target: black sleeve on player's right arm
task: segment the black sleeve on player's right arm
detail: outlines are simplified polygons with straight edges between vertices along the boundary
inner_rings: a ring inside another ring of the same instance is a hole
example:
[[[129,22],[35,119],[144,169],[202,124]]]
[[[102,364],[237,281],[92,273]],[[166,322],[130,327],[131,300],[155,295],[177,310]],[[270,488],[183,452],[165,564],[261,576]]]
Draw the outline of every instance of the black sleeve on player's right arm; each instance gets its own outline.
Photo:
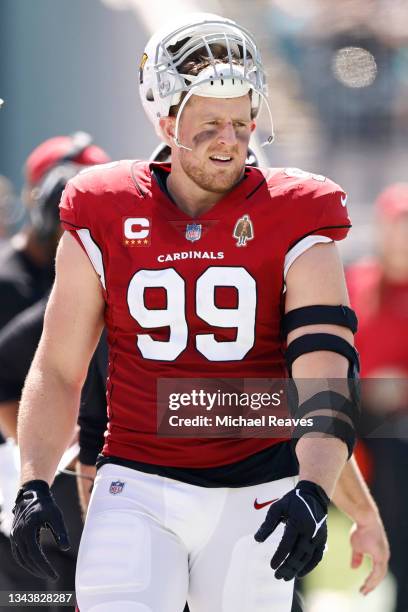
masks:
[[[0,331],[0,402],[15,401],[20,399],[22,388],[41,336],[47,297],[17,315]]]
[[[27,300],[19,289],[21,287],[16,283],[8,282],[7,279],[0,279],[0,294],[1,298],[0,319],[0,329],[4,328],[16,315],[27,307]]]
[[[90,363],[86,380],[82,392],[78,423],[80,427],[79,439],[80,449],[79,458],[80,462],[86,465],[95,465],[97,456],[101,452],[104,440],[104,434],[107,424],[106,391],[106,382],[108,358],[106,336],[105,331],[102,335],[96,350]]]

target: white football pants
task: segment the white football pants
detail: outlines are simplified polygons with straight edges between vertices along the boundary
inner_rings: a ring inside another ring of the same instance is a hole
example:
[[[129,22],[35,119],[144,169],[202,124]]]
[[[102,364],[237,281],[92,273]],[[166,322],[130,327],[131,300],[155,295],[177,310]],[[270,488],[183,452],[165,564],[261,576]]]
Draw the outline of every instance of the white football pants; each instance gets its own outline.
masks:
[[[107,463],[98,471],[83,532],[77,563],[76,594],[80,612],[182,612],[187,599],[191,612],[290,612],[293,593],[293,583],[275,579],[270,560],[282,536],[282,523],[265,543],[257,543],[253,536],[263,521],[269,506],[254,507],[280,497],[296,485],[295,478],[287,478],[255,486],[239,488],[205,488]]]

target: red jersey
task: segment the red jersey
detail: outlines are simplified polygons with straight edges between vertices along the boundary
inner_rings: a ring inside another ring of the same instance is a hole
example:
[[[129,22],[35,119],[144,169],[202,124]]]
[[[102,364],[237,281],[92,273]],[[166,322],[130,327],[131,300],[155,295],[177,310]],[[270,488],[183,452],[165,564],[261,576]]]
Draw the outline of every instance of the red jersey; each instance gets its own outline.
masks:
[[[222,439],[164,438],[156,435],[156,386],[158,378],[282,378],[286,376],[280,331],[284,286],[284,271],[299,254],[315,243],[344,239],[350,226],[343,190],[329,179],[297,170],[246,168],[244,179],[203,215],[193,219],[177,207],[160,186],[152,170],[170,173],[171,165],[132,161],[122,161],[85,170],[67,184],[61,203],[61,219],[64,228],[72,232],[85,250],[100,277],[106,302],[105,318],[109,346],[108,409],[109,423],[103,454],[151,464],[193,468],[221,466],[238,461],[281,441],[277,439]]]

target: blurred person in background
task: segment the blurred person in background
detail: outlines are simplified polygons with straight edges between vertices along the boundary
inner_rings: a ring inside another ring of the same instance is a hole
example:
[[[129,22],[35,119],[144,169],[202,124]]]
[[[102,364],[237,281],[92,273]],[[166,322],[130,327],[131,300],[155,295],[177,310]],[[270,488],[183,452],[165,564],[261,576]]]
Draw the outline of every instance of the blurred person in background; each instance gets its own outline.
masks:
[[[408,183],[398,183],[388,187],[379,196],[376,203],[376,227],[378,235],[376,256],[355,263],[347,270],[347,280],[351,303],[359,317],[359,329],[355,339],[361,358],[363,383],[363,425],[366,437],[365,442],[373,458],[372,491],[380,510],[390,542],[391,551],[390,568],[396,580],[397,594],[395,612],[408,612],[408,494],[406,484],[408,460],[408,388]]]
[[[70,136],[59,136],[47,140],[33,150],[25,165],[25,184],[23,190],[23,199],[28,211],[29,223],[0,247],[0,336],[4,332],[4,346],[7,346],[13,331],[4,329],[17,315],[47,295],[53,281],[55,252],[61,232],[58,211],[58,203],[66,182],[84,167],[109,161],[107,154],[100,148],[92,144],[90,136],[82,131]],[[0,550],[1,554],[0,590],[15,590],[22,585],[28,589],[44,589],[44,581],[22,572],[11,556],[8,535],[10,527],[10,512],[18,483],[19,471],[14,436],[16,425],[17,407],[22,385],[23,377],[17,386],[10,378],[0,394],[1,407],[0,416],[0,430],[5,434],[0,439],[0,496],[2,508],[2,520],[0,526]],[[31,348],[35,349],[34,339],[26,337],[20,358],[17,352],[14,366],[24,372],[24,353],[29,356]],[[4,374],[12,367],[11,354],[4,353],[6,366]],[[24,329],[26,314],[20,322]]]
[[[23,188],[22,198],[29,214],[28,224],[0,247],[0,292],[2,297],[0,309],[0,329],[14,316],[40,299],[51,287],[54,276],[54,256],[61,232],[58,216],[58,204],[63,185],[83,167],[106,162],[110,160],[102,149],[92,144],[91,137],[82,131],[70,136],[61,136],[48,139],[33,150],[25,163],[25,184]]]
[[[70,136],[59,136],[48,139],[33,150],[25,163],[25,181],[22,198],[28,210],[29,223],[0,247],[0,330],[16,315],[35,303],[49,292],[54,278],[54,261],[56,248],[61,234],[58,212],[58,203],[66,182],[82,168],[92,165],[106,163],[109,159],[108,155],[99,147],[93,144],[90,136],[84,132],[78,132]]]
[[[61,232],[58,216],[58,204],[61,193],[66,181],[77,173],[81,167],[109,161],[107,154],[100,148],[92,144],[90,136],[82,131],[70,136],[60,136],[48,139],[33,150],[25,163],[25,182],[22,198],[29,212],[29,220],[26,226],[0,246],[0,330],[17,314],[36,302],[50,290],[54,276],[54,262],[55,252]],[[12,462],[10,450],[5,444],[0,444],[0,464]],[[13,419],[13,408],[9,417]]]

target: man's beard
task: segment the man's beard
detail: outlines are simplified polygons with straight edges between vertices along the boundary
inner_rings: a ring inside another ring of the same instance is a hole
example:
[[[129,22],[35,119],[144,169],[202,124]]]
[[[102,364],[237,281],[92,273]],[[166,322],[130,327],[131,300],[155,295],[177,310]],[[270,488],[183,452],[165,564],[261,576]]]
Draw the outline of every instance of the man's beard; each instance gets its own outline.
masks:
[[[236,166],[226,172],[222,172],[222,168],[218,173],[216,168],[211,172],[187,160],[184,155],[181,155],[180,162],[182,168],[185,173],[197,186],[206,191],[221,194],[226,193],[232,189],[240,180],[244,171],[244,163],[242,167]]]

